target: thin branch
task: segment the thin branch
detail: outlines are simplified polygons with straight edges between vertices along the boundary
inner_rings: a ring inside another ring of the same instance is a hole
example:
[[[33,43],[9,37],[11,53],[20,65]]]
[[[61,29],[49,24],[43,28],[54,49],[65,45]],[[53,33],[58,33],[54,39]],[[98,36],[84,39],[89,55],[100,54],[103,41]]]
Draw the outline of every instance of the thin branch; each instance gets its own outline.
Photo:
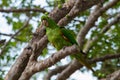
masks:
[[[112,59],[116,59],[120,57],[120,53],[112,54],[111,55],[108,53],[110,55],[106,55],[102,57],[97,58],[90,60],[90,63],[96,63],[96,62],[108,60]]]
[[[23,30],[28,26],[29,20],[32,18],[29,18],[19,30],[13,35],[11,37],[5,44],[2,48],[1,52],[0,53],[1,56],[3,54],[6,47],[12,39],[13,38],[16,36]]]
[[[1,33],[0,31],[0,35],[9,36],[11,37],[13,34],[9,34]]]
[[[43,13],[48,12],[42,8],[36,9],[37,8],[33,9],[25,8],[27,9],[0,9],[0,12],[11,13],[9,12],[21,13],[32,12],[30,11],[35,12],[42,12]]]
[[[0,33],[0,35],[6,36],[10,37],[14,35],[15,34],[12,34]],[[20,39],[16,38],[15,37],[15,36],[12,38],[18,41],[22,41]]]

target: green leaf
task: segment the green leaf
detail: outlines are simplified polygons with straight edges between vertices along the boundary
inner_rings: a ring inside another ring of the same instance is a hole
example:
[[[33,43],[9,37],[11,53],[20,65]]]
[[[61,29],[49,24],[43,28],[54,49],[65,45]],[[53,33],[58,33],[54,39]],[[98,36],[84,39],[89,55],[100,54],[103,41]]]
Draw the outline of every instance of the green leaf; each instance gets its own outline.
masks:
[[[14,31],[19,30],[19,27],[20,29],[23,25],[23,23],[19,21],[20,22],[13,22],[13,29]]]

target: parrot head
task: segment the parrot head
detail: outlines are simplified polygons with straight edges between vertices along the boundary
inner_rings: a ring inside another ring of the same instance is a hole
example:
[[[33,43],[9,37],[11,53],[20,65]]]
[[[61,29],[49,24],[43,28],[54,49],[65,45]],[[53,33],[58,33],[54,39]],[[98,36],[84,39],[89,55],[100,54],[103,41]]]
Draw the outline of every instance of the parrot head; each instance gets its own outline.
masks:
[[[47,27],[50,22],[49,18],[50,19],[48,16],[49,15],[43,15],[41,18],[42,21],[45,26]]]
[[[43,15],[41,18],[41,20],[47,20],[47,22],[49,18],[48,15]]]
[[[48,27],[53,28],[55,25],[56,24],[54,20],[51,19],[48,15],[44,14],[41,18],[41,19],[47,28]]]

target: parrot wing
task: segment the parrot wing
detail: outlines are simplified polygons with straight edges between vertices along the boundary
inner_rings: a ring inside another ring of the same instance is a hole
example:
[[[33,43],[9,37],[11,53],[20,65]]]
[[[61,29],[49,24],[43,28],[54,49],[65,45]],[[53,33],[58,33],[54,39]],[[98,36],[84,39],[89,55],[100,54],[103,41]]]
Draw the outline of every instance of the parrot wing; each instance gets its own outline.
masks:
[[[75,36],[72,34],[74,34],[71,30],[63,28],[64,27],[60,27],[61,29],[61,31],[64,37],[68,39],[70,43],[75,44],[77,44],[76,39],[75,41]]]
[[[61,28],[61,30],[64,36],[73,44],[74,44],[78,45],[76,41],[74,36],[70,30],[63,28]],[[93,73],[94,71],[87,61],[84,59],[84,55],[80,54],[77,54],[70,56],[74,58],[75,57],[78,61],[89,69],[92,70]]]

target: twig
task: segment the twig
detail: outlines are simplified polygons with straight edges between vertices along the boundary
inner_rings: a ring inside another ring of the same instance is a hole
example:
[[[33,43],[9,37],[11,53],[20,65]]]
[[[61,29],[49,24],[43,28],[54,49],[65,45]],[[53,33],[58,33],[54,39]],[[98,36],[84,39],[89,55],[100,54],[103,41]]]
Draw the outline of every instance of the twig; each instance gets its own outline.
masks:
[[[14,35],[14,34],[10,34],[0,33],[0,35],[6,36],[10,37]],[[19,41],[22,41],[20,39],[16,38],[15,37],[15,36],[12,38]]]
[[[10,34],[0,33],[0,35],[9,36],[11,37],[13,34]]]
[[[112,54],[111,56],[108,52],[109,55],[106,55],[102,57],[97,58],[90,60],[90,63],[95,63],[101,61],[110,60],[111,59],[115,59],[120,57],[120,53]]]
[[[30,11],[35,12],[42,12],[43,13],[48,12],[42,8],[36,9],[37,8],[33,9],[25,8],[27,9],[0,9],[0,12],[10,13],[11,12],[21,13],[32,12]]]

